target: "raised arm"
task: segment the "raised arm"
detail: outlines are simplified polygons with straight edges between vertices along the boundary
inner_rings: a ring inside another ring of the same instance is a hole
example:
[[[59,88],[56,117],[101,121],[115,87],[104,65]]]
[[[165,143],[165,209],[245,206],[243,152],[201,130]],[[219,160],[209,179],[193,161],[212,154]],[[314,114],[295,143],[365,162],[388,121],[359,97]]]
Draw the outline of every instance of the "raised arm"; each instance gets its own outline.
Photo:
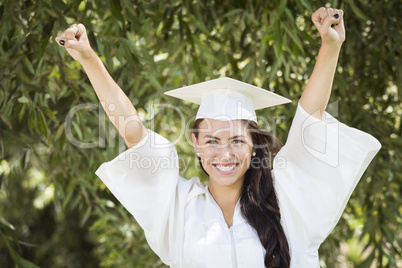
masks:
[[[307,112],[317,118],[321,119],[329,100],[340,49],[345,39],[345,31],[343,19],[343,11],[339,9],[326,8],[322,7],[312,14],[312,20],[320,34],[322,42],[321,46],[313,72],[301,97],[300,104]]]
[[[129,148],[134,146],[138,143],[147,135],[148,131],[142,123],[134,106],[123,91],[112,78],[99,58],[90,46],[84,25],[78,24],[70,27],[56,38],[57,43],[61,46],[65,47],[67,51],[73,58],[81,63],[88,76],[93,87],[102,106],[110,120],[118,130],[120,134],[124,139],[126,144]]]

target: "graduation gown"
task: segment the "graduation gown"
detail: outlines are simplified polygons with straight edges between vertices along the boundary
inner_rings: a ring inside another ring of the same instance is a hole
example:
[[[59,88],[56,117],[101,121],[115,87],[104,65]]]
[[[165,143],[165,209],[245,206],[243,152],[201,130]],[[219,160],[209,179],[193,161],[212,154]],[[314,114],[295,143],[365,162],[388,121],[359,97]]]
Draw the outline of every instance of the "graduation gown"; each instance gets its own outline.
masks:
[[[123,152],[111,161],[103,163],[95,172],[120,202],[134,217],[143,230],[150,246],[166,265],[172,267],[245,268],[264,268],[265,250],[262,246],[256,232],[242,216],[238,202],[235,209],[232,228],[228,228],[222,212],[208,190],[208,186],[203,186],[197,177],[186,180],[180,176],[177,152],[173,144],[150,129],[148,135],[137,145]],[[375,138],[368,134],[340,123],[327,113],[319,120],[309,115],[299,104],[286,143],[275,158],[272,173],[281,213],[281,222],[289,243],[292,268],[308,268],[319,267],[318,248],[333,229],[340,218],[348,200],[363,173],[381,146]]]

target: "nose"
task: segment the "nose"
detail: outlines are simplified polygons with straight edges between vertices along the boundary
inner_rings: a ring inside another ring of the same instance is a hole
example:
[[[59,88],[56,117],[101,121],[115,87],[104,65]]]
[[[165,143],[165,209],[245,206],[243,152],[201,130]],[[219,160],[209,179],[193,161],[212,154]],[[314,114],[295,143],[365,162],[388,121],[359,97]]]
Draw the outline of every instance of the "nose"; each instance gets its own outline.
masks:
[[[232,147],[227,144],[222,146],[221,146],[218,151],[219,157],[222,159],[230,159],[233,153]]]

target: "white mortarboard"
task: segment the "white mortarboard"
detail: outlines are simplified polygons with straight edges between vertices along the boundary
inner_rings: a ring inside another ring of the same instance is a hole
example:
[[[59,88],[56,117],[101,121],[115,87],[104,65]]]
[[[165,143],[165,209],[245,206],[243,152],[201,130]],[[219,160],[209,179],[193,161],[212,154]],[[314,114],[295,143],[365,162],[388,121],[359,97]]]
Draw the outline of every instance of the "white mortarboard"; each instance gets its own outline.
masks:
[[[200,106],[195,119],[207,118],[226,121],[231,120],[242,119],[251,120],[257,122],[255,110],[292,102],[291,100],[266,90],[231,78],[224,77],[168,91],[164,94],[201,105]]]

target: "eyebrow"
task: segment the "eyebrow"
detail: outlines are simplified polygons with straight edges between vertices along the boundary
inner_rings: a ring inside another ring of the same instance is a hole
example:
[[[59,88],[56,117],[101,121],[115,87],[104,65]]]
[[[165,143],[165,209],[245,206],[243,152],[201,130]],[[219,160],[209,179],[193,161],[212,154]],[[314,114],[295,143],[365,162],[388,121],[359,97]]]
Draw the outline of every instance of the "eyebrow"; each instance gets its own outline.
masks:
[[[242,138],[246,139],[246,136],[241,135],[237,135],[229,138],[230,139],[235,139]],[[210,138],[218,140],[219,140],[221,139],[212,135],[206,135],[204,137],[206,138]]]

